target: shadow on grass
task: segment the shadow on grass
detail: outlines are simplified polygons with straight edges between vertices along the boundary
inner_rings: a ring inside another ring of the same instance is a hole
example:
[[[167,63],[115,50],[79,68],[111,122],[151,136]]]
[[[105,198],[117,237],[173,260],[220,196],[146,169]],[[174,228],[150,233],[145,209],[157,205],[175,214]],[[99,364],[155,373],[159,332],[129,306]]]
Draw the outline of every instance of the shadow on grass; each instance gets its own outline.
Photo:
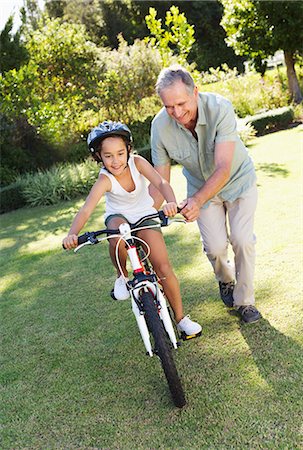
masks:
[[[277,401],[275,410],[277,425],[285,427],[285,434],[289,436],[289,441],[299,446],[300,427],[302,426],[303,404],[303,386],[302,379],[303,357],[302,347],[295,341],[291,338],[285,335],[272,326],[269,321],[264,318],[254,325],[241,324],[241,332],[249,347],[260,374],[265,381],[275,393]],[[291,418],[289,413],[290,407],[292,407]]]
[[[269,177],[276,177],[280,176],[284,178],[288,177],[290,173],[288,169],[286,169],[284,164],[270,163],[263,163],[261,164],[256,164],[256,171],[262,171],[266,173]]]

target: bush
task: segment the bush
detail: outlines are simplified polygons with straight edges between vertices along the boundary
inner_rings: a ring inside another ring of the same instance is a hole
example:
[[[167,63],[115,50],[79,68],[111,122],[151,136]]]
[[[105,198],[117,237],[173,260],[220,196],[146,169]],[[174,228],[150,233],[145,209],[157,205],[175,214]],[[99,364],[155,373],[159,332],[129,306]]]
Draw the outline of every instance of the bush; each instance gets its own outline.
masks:
[[[249,123],[245,123],[245,119],[238,119],[237,122],[237,126],[239,135],[244,144],[247,145],[256,135],[256,129]]]
[[[83,194],[87,194],[96,180],[100,169],[96,163],[88,159],[86,162],[76,165],[77,164],[69,165],[67,164],[54,167],[47,171],[40,171],[34,174],[28,174],[21,179],[24,183],[23,194],[28,204],[33,206],[54,204],[62,200],[69,200]]]
[[[36,129],[30,124],[25,116],[21,114],[17,117],[13,119],[0,113],[0,136],[1,158],[1,186],[8,185],[14,181],[17,175],[27,172],[36,170],[37,168],[44,169],[50,167],[53,163],[59,159],[58,153],[38,134]]]
[[[279,69],[279,73],[275,70],[271,71],[269,75],[266,73],[265,77],[261,78],[260,74],[254,73],[249,73],[235,78],[231,78],[208,85],[201,85],[201,91],[215,92],[229,99],[232,103],[236,113],[240,118],[244,118],[249,115],[253,115],[265,110],[269,110],[290,105],[290,97],[287,85],[287,80],[285,70]]]
[[[151,124],[153,117],[154,116],[149,116],[143,121],[137,121],[133,122],[128,125],[131,131],[133,136],[134,146],[137,149],[142,148],[150,144],[150,132]]]
[[[294,112],[292,107],[285,107],[274,110],[269,111],[249,117],[245,119],[246,124],[251,124],[259,135],[263,134],[267,131],[269,131],[273,129],[277,129],[284,128],[292,122],[294,117]]]
[[[81,164],[63,164],[44,171],[39,171],[33,174],[19,175],[15,183],[5,187],[0,190],[1,198],[1,213],[7,212],[28,205],[35,206],[55,204],[61,200],[69,200],[83,194],[87,195],[97,178],[100,168],[94,161],[89,159]]]
[[[158,74],[162,67],[159,52],[149,44],[142,41],[136,40],[133,45],[128,45],[124,39],[120,35],[118,49],[110,51],[106,50],[100,53],[100,59],[106,66],[106,70],[102,75],[95,92],[94,106],[99,109],[105,110],[106,117],[103,119],[119,120],[127,122],[141,119],[146,110],[145,104],[147,98],[154,97],[154,88]]]
[[[8,186],[6,186],[0,189],[0,214],[7,212],[26,206],[26,200],[23,194],[23,184],[20,180]]]

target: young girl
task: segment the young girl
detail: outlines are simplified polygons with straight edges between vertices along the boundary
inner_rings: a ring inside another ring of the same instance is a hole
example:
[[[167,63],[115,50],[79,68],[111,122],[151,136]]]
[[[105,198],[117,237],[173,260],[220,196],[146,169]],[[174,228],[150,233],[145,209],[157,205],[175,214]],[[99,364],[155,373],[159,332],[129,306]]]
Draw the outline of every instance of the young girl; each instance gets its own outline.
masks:
[[[146,179],[161,192],[167,203],[162,207],[166,216],[174,216],[177,212],[177,207],[175,195],[169,183],[158,174],[147,160],[139,156],[130,153],[132,140],[131,133],[127,126],[119,122],[105,121],[91,131],[88,137],[89,148],[95,160],[103,163],[103,167],[84,204],[75,217],[68,234],[63,241],[65,248],[71,249],[77,246],[77,236],[88,220],[103,195],[105,195],[106,201],[105,223],[108,228],[118,228],[120,224],[126,222],[133,223],[146,215],[156,213],[152,198],[149,194]],[[193,335],[201,332],[201,327],[198,323],[191,321],[188,316],[184,316],[179,284],[170,264],[166,247],[162,233],[157,229],[150,228],[137,232],[138,236],[147,242],[151,249],[150,260],[162,284],[166,296],[173,310],[178,329],[188,335]],[[109,251],[112,262],[118,272],[114,287],[114,295],[117,300],[124,300],[130,297],[124,278],[119,272],[115,256],[115,250],[118,238],[109,239]],[[126,281],[128,275],[126,267],[127,252],[124,245],[119,245],[119,258]]]

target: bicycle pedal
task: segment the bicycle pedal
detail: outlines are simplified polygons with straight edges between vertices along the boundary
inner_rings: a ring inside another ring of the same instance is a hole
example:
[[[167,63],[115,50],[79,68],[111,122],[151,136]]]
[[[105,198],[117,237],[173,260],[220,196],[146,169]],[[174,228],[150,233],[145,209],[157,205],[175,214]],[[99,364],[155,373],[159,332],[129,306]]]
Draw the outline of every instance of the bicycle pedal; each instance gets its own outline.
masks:
[[[201,332],[192,335],[188,335],[184,332],[181,333],[181,337],[183,341],[185,341],[196,338],[201,336],[202,332],[200,331]]]

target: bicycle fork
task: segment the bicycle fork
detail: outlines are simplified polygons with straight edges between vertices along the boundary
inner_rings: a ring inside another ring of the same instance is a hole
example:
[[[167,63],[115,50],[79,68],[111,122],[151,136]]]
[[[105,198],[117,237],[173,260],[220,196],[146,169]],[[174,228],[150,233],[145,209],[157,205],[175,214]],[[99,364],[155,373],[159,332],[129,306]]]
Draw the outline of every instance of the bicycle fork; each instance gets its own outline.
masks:
[[[148,355],[153,357],[153,351],[151,346],[150,335],[145,318],[144,313],[140,309],[137,303],[136,298],[136,291],[139,292],[138,288],[141,292],[142,288],[145,292],[151,292],[158,301],[160,306],[159,310],[159,314],[165,329],[174,348],[177,349],[178,347],[177,341],[174,329],[172,323],[170,315],[167,308],[166,301],[159,287],[148,281],[141,284],[143,285],[137,287],[131,292],[132,306],[132,310],[135,316],[140,333]]]

